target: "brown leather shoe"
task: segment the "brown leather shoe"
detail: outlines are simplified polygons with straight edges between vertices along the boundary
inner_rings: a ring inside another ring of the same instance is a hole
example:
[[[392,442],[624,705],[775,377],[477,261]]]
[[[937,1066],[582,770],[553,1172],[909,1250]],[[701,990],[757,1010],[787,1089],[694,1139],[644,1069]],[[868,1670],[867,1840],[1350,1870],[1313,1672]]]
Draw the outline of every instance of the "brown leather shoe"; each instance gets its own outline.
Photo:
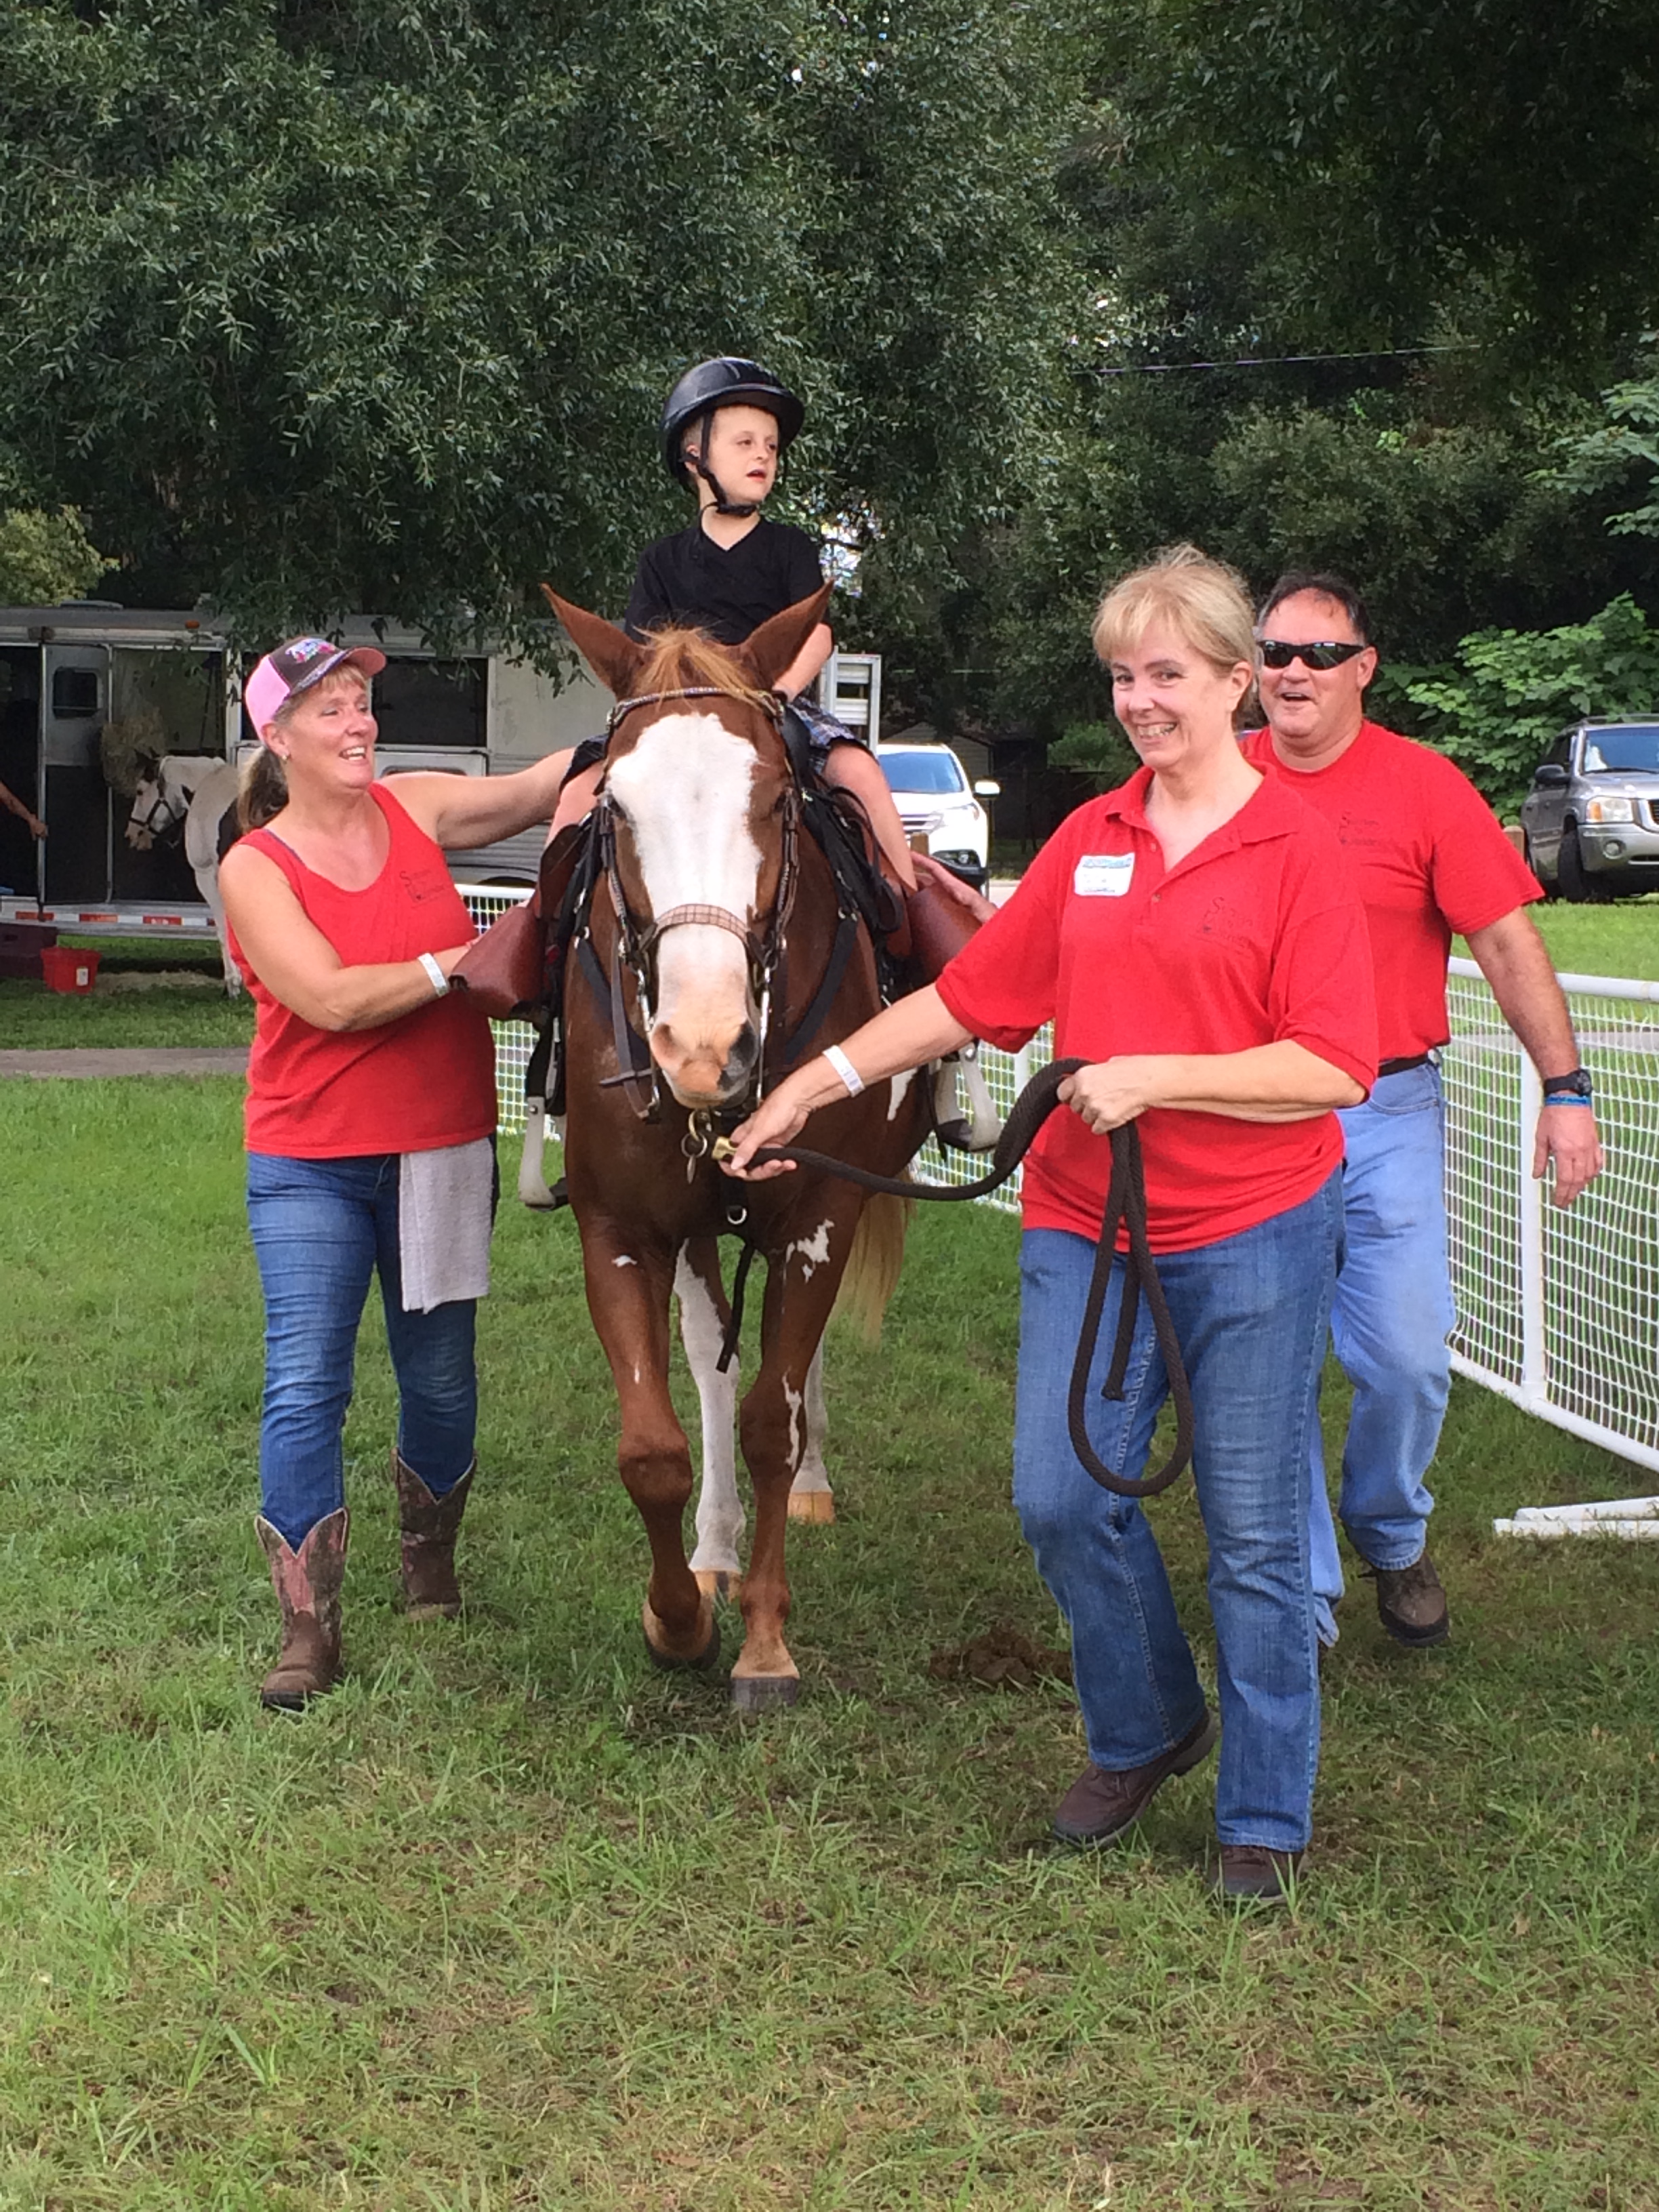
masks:
[[[1416,1562],[1397,1571],[1369,1566],[1365,1571],[1375,1579],[1379,1619],[1388,1635],[1407,1647],[1426,1647],[1447,1641],[1449,1632],[1449,1610],[1445,1594],[1431,1559],[1425,1549]]]
[[[1115,1840],[1135,1822],[1164,1779],[1189,1771],[1210,1753],[1219,1735],[1218,1722],[1206,1709],[1199,1722],[1179,1743],[1146,1764],[1127,1770],[1106,1771],[1091,1763],[1064,1796],[1052,1820],[1053,1833],[1061,1841],[1076,1845],[1101,1845]]]
[[[1222,1844],[1219,1850],[1219,1868],[1210,1878],[1211,1891],[1222,1901],[1282,1904],[1294,1897],[1304,1854],[1258,1846]]]
[[[400,1510],[402,1576],[407,1615],[413,1620],[455,1618],[463,1609],[454,1565],[455,1544],[476,1469],[476,1462],[441,1498],[435,1498],[422,1478],[405,1464],[394,1448],[392,1470]]]
[[[269,1708],[298,1712],[311,1698],[333,1687],[340,1674],[341,1596],[349,1528],[349,1511],[343,1506],[313,1526],[295,1552],[271,1523],[258,1516],[255,1526],[268,1559],[282,1616],[282,1644],[276,1663],[261,1686],[261,1702]]]

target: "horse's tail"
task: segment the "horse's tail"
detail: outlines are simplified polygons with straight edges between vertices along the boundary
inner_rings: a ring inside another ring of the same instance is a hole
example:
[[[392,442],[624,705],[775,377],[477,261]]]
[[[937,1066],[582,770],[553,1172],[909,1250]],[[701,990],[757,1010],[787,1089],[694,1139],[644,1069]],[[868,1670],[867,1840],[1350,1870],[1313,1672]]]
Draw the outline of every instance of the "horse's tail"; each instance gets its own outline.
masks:
[[[878,1193],[866,1200],[836,1297],[836,1314],[846,1316],[869,1342],[878,1339],[884,1310],[897,1282],[902,1266],[907,1228],[915,1201]]]

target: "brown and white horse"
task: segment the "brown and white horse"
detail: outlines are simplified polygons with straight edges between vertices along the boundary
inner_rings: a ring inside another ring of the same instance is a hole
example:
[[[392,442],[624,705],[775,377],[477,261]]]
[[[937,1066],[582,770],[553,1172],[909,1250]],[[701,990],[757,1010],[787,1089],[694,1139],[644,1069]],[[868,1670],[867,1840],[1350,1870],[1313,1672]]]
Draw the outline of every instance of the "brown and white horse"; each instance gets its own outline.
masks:
[[[688,1441],[669,1397],[670,1301],[677,1285],[707,1334],[717,1327],[720,1297],[707,1261],[716,1238],[736,1231],[767,1261],[760,1366],[739,1407],[739,1436],[756,1500],[753,1538],[741,1595],[745,1638],[731,1674],[733,1701],[750,1711],[793,1701],[799,1679],[784,1636],[790,1601],[784,1559],[788,1496],[807,1450],[815,1356],[831,1310],[842,1291],[878,1313],[896,1277],[905,1224],[902,1203],[806,1170],[756,1185],[734,1185],[710,1156],[717,1119],[738,1119],[764,1083],[858,1028],[879,1006],[873,946],[861,927],[851,932],[827,860],[801,826],[801,805],[769,690],[820,618],[824,593],[776,616],[730,652],[692,631],[666,632],[643,647],[600,618],[553,599],[570,636],[618,701],[599,805],[605,869],[565,967],[566,1178],[582,1243],[586,1296],[621,1401],[620,1471],[648,1533],[652,1566],[642,1618],[649,1651],[661,1664],[707,1668],[719,1654],[711,1573],[695,1574],[684,1551],[683,1521],[694,1480]],[[903,1076],[820,1112],[806,1141],[884,1175],[901,1174],[926,1135],[927,1086]],[[826,1005],[815,1005],[842,961]]]
[[[182,831],[185,857],[212,917],[219,940],[226,994],[234,999],[242,989],[240,973],[230,953],[227,925],[217,881],[222,836],[225,817],[234,811],[239,773],[235,763],[207,755],[171,755],[145,758],[125,832],[125,842],[135,850],[144,851]]]

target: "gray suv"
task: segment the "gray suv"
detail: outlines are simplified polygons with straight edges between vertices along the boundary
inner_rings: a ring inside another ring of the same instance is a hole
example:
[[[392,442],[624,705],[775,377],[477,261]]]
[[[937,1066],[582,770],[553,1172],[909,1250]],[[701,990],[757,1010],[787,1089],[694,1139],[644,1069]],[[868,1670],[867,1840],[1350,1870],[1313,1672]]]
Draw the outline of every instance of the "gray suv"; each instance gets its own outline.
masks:
[[[1659,720],[1583,721],[1560,735],[1538,768],[1521,811],[1527,859],[1546,889],[1571,901],[1595,901],[1659,889]]]

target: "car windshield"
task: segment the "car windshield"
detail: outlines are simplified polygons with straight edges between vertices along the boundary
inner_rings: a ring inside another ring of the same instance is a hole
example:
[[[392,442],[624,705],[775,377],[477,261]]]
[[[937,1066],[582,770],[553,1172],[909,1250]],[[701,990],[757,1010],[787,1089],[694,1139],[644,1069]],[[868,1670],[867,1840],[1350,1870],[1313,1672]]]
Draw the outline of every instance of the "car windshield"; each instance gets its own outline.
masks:
[[[1620,772],[1653,773],[1659,770],[1659,724],[1599,729],[1585,733],[1582,764],[1583,773]]]
[[[958,793],[968,787],[960,766],[954,755],[945,752],[908,751],[878,756],[878,762],[891,790],[909,793],[939,794]]]

